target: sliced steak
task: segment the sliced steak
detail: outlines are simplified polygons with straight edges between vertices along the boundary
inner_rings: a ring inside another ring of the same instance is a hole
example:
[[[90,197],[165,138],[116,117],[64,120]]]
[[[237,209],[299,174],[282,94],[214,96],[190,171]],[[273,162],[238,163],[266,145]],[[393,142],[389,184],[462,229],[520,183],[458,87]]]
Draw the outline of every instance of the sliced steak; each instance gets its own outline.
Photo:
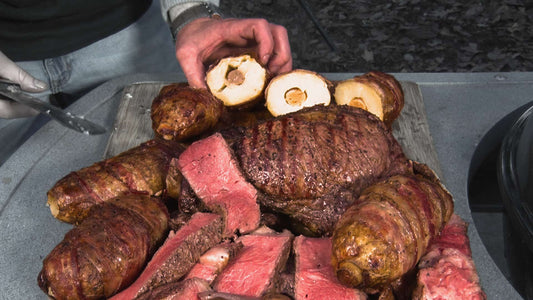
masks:
[[[470,299],[475,300],[482,299],[486,299],[486,294],[482,291],[479,280],[471,254],[469,239],[467,233],[467,223],[458,216],[454,214],[442,231],[440,236],[431,243],[428,250],[419,263],[419,270],[417,280],[417,286],[413,294],[412,299]]]
[[[142,294],[135,298],[135,300],[150,300],[154,299],[163,300],[187,300],[198,299],[198,294],[203,292],[207,292],[212,290],[208,282],[202,279],[198,278],[190,278],[182,281],[177,281],[173,282],[157,287]]]
[[[204,213],[195,213],[187,223],[176,232],[171,232],[163,244],[154,255],[142,273],[134,283],[125,290],[113,297],[113,299],[132,299],[158,286],[178,280],[189,271],[198,260],[203,253],[220,242],[222,238],[223,226],[222,218],[218,214]]]
[[[210,249],[201,256],[198,263],[196,263],[186,276],[185,278],[200,278],[206,280],[210,285],[218,275],[221,272],[243,247],[242,243],[238,242],[224,241],[224,242]]]
[[[324,299],[367,299],[367,295],[359,290],[347,287],[340,283],[335,274],[331,264],[332,242],[330,238],[312,238],[303,236],[299,236],[294,239],[294,248],[296,268],[295,275],[295,300],[301,299],[310,300],[315,299],[319,300]]]
[[[241,237],[237,240],[243,244],[243,248],[215,280],[213,287],[215,291],[220,292],[255,297],[259,297],[268,292],[276,292],[280,275],[286,265],[290,250],[293,236],[288,230],[281,233],[270,231],[256,232]]]
[[[199,300],[291,300],[293,299],[283,294],[275,293],[270,293],[260,297],[256,297],[239,295],[213,291],[208,291],[206,292],[202,292],[197,295]]]
[[[225,221],[225,236],[232,236],[235,232],[246,233],[251,232],[259,226],[260,218],[260,210],[257,202],[257,191],[250,183],[245,180],[231,150],[222,136],[217,133],[206,138],[193,143],[185,150],[179,158],[179,166],[183,174],[196,194],[205,204],[208,208],[222,215]]]
[[[331,105],[326,107],[317,106],[260,123],[255,126],[239,131],[243,136],[239,139],[235,137],[236,131],[229,131],[225,136],[232,140],[232,144],[245,177],[260,191],[259,200],[261,205],[277,212],[283,213],[302,223],[310,232],[318,235],[330,234],[334,224],[347,206],[354,201],[362,190],[381,179],[396,174],[410,172],[411,166],[400,146],[383,123],[373,115],[364,110],[348,106]]]

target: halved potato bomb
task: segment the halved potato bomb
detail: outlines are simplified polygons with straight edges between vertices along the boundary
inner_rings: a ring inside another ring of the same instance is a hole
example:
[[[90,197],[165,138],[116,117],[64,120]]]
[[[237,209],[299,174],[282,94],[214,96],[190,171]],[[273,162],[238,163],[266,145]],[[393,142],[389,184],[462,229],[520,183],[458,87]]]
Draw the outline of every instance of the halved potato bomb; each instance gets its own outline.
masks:
[[[276,76],[270,81],[265,91],[265,98],[267,108],[273,116],[278,116],[297,111],[305,107],[309,107],[317,105],[329,105],[331,100],[331,94],[329,89],[330,83],[323,77],[315,72],[301,69],[296,69],[289,72]]]
[[[347,105],[360,108],[368,111],[372,113],[382,120],[383,120],[383,112],[382,97],[371,84],[369,84],[356,78],[352,78],[339,82],[336,86],[334,92],[334,98],[337,104],[342,105]]]
[[[374,114],[390,128],[393,122],[399,115],[404,105],[404,96],[402,88],[400,84],[392,75],[376,71],[372,71],[365,74],[337,82],[335,85],[333,96],[337,105],[348,105],[361,108]]]
[[[206,82],[210,91],[215,97],[223,102],[225,106],[239,106],[253,101],[259,99],[262,95],[267,82],[267,73],[265,68],[249,55],[236,56],[223,58],[215,65],[209,69],[206,75]]]

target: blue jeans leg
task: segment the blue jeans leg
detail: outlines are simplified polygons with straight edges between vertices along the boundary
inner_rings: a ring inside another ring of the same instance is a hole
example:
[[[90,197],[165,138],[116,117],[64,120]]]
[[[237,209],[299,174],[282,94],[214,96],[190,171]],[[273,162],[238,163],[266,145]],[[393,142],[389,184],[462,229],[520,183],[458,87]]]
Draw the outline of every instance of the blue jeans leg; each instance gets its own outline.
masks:
[[[35,61],[16,62],[19,66],[35,77],[47,83],[51,87],[49,91],[33,95],[48,102],[49,94],[62,92],[78,98],[97,86],[114,78],[131,74],[181,72],[180,68],[175,56],[175,47],[169,30],[161,15],[159,1],[152,1],[152,5],[146,13],[136,22],[116,33],[79,50],[59,57]],[[30,136],[49,119],[43,116],[11,120],[0,119],[0,165]]]

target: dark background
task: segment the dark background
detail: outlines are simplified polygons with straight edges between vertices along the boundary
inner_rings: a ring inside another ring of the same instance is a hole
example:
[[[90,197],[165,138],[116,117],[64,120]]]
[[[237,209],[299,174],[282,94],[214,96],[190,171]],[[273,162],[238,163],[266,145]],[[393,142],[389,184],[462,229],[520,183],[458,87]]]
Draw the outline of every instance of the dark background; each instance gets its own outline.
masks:
[[[293,67],[323,72],[365,72],[372,70],[387,72],[490,72],[533,71],[533,0],[473,1],[365,0],[354,1],[342,0],[239,0],[235,1],[221,0],[221,9],[230,17],[260,17],[287,27],[294,61]],[[305,8],[306,6],[324,32],[324,37]]]

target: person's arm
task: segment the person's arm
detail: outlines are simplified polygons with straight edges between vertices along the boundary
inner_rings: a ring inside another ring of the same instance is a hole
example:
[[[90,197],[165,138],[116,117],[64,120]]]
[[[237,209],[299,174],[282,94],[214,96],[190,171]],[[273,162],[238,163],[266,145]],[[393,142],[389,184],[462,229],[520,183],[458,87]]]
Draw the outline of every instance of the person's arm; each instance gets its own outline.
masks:
[[[176,56],[191,86],[195,87],[206,88],[205,79],[206,66],[223,57],[241,54],[246,52],[255,54],[259,60],[272,74],[276,74],[292,70],[292,57],[286,29],[282,26],[271,23],[264,19],[246,19],[224,18],[213,1],[200,2],[196,1],[185,1],[174,0],[175,5],[170,7],[162,3],[173,0],[161,0],[163,12],[167,8],[166,17],[176,42]]]
[[[219,6],[219,1],[214,1],[206,0],[208,1],[188,0],[160,0],[161,11],[164,19],[169,25],[170,31],[174,39],[180,29],[193,20],[204,17],[224,17],[220,11]]]
[[[41,92],[47,90],[47,85],[43,82],[35,78],[22,69],[0,51],[0,78],[6,79],[19,84],[22,90],[29,92]],[[7,99],[3,99],[0,95],[0,118],[7,118],[5,119],[28,117],[38,114],[37,111],[29,107]]]

